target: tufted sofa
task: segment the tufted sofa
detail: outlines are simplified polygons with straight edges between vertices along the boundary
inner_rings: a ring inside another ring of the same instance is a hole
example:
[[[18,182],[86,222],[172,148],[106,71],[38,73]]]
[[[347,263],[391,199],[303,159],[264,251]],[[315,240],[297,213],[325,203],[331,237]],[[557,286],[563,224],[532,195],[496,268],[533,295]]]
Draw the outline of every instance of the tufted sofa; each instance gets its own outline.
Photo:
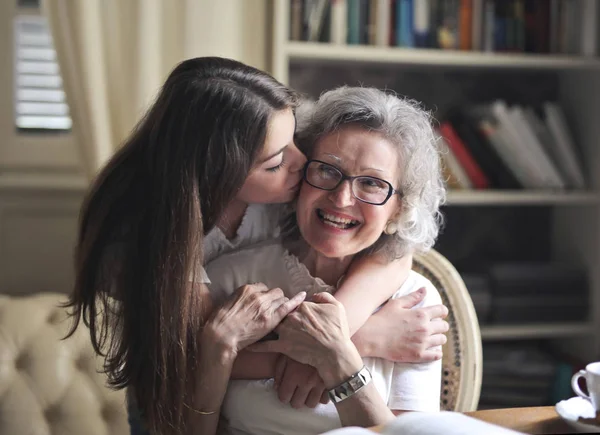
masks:
[[[42,293],[19,298],[0,294],[0,435],[124,435],[129,433],[125,408],[125,395],[123,391],[113,391],[105,386],[106,377],[99,372],[101,361],[95,357],[87,332],[83,326],[70,339],[62,340],[69,325],[65,309],[58,306],[67,299],[64,294]]]

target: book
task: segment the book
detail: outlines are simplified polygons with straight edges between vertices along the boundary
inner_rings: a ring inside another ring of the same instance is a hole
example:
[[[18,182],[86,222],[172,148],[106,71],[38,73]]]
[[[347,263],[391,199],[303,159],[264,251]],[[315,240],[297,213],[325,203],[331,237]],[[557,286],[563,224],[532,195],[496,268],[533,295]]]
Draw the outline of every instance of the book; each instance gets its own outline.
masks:
[[[585,188],[585,180],[582,168],[578,158],[573,139],[564,114],[560,106],[555,103],[550,102],[546,102],[543,106],[546,124],[554,138],[552,145],[555,149],[554,151],[562,165],[563,170],[573,186],[577,188]]]
[[[474,418],[458,412],[446,411],[439,412],[408,412],[401,414],[388,423],[382,426],[377,428],[379,433],[389,435],[435,435],[439,434],[450,435],[484,434],[487,435],[525,435],[525,434]],[[371,435],[375,432],[367,428],[352,427],[346,427],[326,432],[322,435]]]
[[[481,168],[456,132],[453,127],[449,122],[446,121],[440,124],[440,132],[469,177],[475,188],[482,189],[488,188],[490,184],[487,177]]]
[[[332,0],[331,5],[331,13],[330,36],[330,42],[337,44],[346,44],[347,40],[348,26],[348,19],[347,0]]]
[[[442,411],[437,413],[431,412],[409,412],[400,415],[383,427],[380,434],[395,435],[426,435],[439,434],[452,435],[475,434],[498,435],[512,435],[521,433],[506,428],[479,420],[457,412],[446,411]]]
[[[477,126],[478,119],[474,116],[470,116],[463,110],[453,110],[448,114],[448,119],[463,142],[488,178],[490,182],[491,187],[496,188],[515,189],[523,187],[506,165],[486,136]]]
[[[473,185],[467,174],[443,137],[441,135],[438,140],[440,141],[442,170],[447,186],[454,189],[472,189]]]

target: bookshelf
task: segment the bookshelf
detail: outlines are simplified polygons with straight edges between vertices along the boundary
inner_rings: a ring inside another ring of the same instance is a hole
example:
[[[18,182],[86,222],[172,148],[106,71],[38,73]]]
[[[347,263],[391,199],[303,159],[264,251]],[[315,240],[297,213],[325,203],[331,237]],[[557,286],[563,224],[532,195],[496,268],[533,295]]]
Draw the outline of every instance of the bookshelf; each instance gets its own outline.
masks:
[[[514,325],[504,326],[485,326],[481,328],[481,335],[483,340],[518,340],[548,338],[570,337],[587,334],[593,332],[593,323],[576,323],[567,325],[551,324]]]
[[[424,66],[423,65],[446,67],[479,68],[549,70],[583,70],[600,71],[600,61],[596,59],[590,59],[567,55],[517,54],[474,52],[467,52],[455,50],[417,49],[353,45],[354,46],[329,43],[289,41],[279,47],[279,54],[273,65],[273,72],[281,79],[287,80],[287,65],[290,60],[300,60],[317,61],[379,63]]]
[[[523,77],[524,83],[532,77],[551,77],[556,87],[552,87],[553,97],[565,111],[582,157],[587,184],[585,190],[450,190],[446,207],[503,209],[508,207],[543,208],[550,214],[552,223],[550,231],[551,259],[558,261],[576,261],[586,269],[590,284],[589,313],[582,313],[582,321],[575,323],[557,323],[502,325],[482,325],[482,338],[486,341],[545,339],[560,350],[583,361],[597,360],[600,356],[600,125],[597,119],[600,108],[600,58],[591,56],[519,53],[505,53],[351,45],[317,42],[290,41],[290,0],[274,0],[272,15],[271,71],[276,78],[302,92],[316,94],[325,89],[342,84],[356,85],[360,83],[380,87],[387,86],[386,78],[409,71],[419,73],[426,78],[441,75],[473,77],[481,72],[490,73],[500,76],[510,74],[513,80]],[[416,95],[411,95],[411,87],[407,84],[401,92],[419,100],[424,85],[420,82],[414,87]],[[449,89],[447,99],[462,97]],[[310,68],[319,73],[300,78]],[[404,74],[395,84],[405,79]],[[395,89],[391,82],[388,87]]]
[[[447,201],[449,205],[453,206],[488,205],[504,206],[513,205],[569,205],[592,206],[600,203],[600,195],[593,192],[575,192],[571,193],[557,192],[521,191],[498,190],[449,190]]]

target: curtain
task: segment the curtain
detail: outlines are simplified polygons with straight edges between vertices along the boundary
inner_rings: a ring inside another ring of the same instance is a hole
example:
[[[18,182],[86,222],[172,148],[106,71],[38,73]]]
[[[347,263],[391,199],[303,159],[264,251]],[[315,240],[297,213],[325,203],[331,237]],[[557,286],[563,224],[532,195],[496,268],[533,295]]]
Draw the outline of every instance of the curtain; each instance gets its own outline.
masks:
[[[124,140],[153,100],[167,75],[177,63],[186,58],[199,56],[214,55],[233,58],[262,69],[267,65],[267,0],[104,0],[43,0],[42,5],[49,22],[73,123],[73,131],[80,149],[84,173],[91,179]]]

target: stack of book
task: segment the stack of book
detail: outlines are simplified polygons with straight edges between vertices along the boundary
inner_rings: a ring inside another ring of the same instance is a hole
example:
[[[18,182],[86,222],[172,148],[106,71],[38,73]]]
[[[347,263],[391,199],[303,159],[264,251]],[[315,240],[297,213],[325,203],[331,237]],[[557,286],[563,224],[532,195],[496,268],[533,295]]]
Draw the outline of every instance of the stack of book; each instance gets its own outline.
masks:
[[[589,56],[596,56],[597,48],[596,32],[597,26],[596,15],[598,8],[596,0],[290,0],[290,39],[298,41],[315,41],[354,45],[392,46],[410,48],[456,49],[474,51],[579,54]]]
[[[554,322],[580,322],[589,319],[589,287],[586,273],[582,267],[552,262],[554,263],[512,263],[496,264],[490,267],[489,272],[490,285],[492,290],[490,316],[489,321],[493,324],[524,324]]]
[[[439,127],[440,140],[444,142],[442,156],[446,180],[449,188],[462,189],[548,189],[557,190],[585,188],[586,182],[580,158],[564,113],[560,106],[552,102],[545,102],[538,107],[515,105],[509,106],[504,100],[496,100],[489,104],[465,106],[450,111]]]
[[[461,275],[471,297],[480,325],[504,325],[568,322],[582,322],[589,318],[589,286],[586,273],[582,267],[556,262],[522,262],[520,263],[496,263],[479,272],[466,272]]]
[[[556,388],[560,364],[558,360],[538,347],[527,342],[517,343],[509,342],[501,343],[484,343],[483,350],[483,374],[482,387],[479,405],[479,409],[487,409],[507,407],[522,407],[551,405],[553,392]]]
[[[461,276],[469,293],[475,309],[479,324],[484,325],[488,323],[490,318],[492,306],[492,292],[489,277],[487,274],[479,273],[462,273]]]

